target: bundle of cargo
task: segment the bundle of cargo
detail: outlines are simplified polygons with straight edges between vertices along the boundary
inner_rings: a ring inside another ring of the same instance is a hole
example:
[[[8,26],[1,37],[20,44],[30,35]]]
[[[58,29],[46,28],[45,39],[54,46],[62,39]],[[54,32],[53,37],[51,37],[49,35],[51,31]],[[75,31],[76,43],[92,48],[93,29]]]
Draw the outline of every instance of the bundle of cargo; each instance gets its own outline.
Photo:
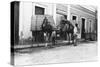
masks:
[[[41,29],[41,25],[42,25],[45,18],[45,16],[48,20],[49,23],[50,21],[50,25],[52,25],[55,30],[55,25],[54,21],[53,16],[47,15],[36,15],[32,16],[31,20],[32,18],[31,25],[31,31],[40,31]]]

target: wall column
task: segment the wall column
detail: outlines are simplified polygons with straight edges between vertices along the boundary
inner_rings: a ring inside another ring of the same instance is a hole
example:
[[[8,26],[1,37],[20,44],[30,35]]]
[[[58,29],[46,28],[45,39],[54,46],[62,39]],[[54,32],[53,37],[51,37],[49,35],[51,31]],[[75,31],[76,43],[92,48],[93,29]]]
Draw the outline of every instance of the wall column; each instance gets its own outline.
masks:
[[[56,4],[53,4],[53,16],[54,22],[56,25]]]
[[[70,7],[71,7],[68,3],[68,10],[67,14],[68,12],[67,16],[67,20],[71,21],[69,20],[71,20],[70,17],[71,19]]]

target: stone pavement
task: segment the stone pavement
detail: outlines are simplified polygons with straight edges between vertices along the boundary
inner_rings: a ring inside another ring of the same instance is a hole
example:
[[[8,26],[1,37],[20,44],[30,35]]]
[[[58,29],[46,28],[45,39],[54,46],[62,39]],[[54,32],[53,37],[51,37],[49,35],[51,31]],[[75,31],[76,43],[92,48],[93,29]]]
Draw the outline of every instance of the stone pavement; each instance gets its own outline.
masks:
[[[21,45],[15,45],[14,48],[15,49],[27,48],[34,47],[38,47],[45,46],[46,43],[36,43],[38,44],[33,44]],[[68,44],[68,41],[63,41],[65,40],[61,41],[63,40],[57,40],[56,44]],[[82,38],[79,42],[82,43],[80,42],[84,42],[84,40]],[[51,45],[53,43],[48,43],[46,44]],[[71,40],[70,43],[72,42]]]
[[[32,48],[25,49],[19,50],[17,51],[19,52],[14,55],[15,57],[15,65],[26,65],[41,64],[45,64],[58,63],[73,62],[88,61],[96,61],[97,59],[97,42],[89,42],[87,43],[81,43],[77,45],[79,46],[71,46],[73,45],[66,46],[62,46],[49,49],[44,48],[42,49],[36,48],[38,49]]]
[[[19,49],[17,48],[21,49],[19,48],[25,48],[34,47],[38,47],[45,46],[46,43],[36,43],[38,44],[33,44],[21,45],[16,45],[15,44],[14,49]],[[57,40],[57,44],[66,43],[68,43],[68,41],[63,41],[59,40],[58,42]],[[48,43],[46,44],[51,45],[53,43]],[[72,41],[71,40],[71,42],[72,42]]]

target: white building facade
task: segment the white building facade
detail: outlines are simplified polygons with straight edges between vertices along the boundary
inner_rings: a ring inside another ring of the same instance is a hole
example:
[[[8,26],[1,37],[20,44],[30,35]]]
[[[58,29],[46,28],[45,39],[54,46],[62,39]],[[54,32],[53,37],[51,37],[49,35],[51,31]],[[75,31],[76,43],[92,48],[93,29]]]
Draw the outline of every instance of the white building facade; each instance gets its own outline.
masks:
[[[62,4],[54,4],[44,3],[24,2],[20,2],[20,8],[19,6],[20,11],[18,12],[20,12],[19,17],[19,35],[20,39],[22,38],[26,39],[30,37],[32,37],[31,24],[32,20],[32,16],[36,15],[37,12],[38,14],[38,10],[42,10],[41,11],[40,13],[44,15],[47,14],[53,16],[54,21],[56,25],[58,25],[61,19],[61,16],[65,16],[67,20],[71,21],[72,24],[75,25],[73,24],[78,23],[80,28],[80,33],[81,31],[80,36],[81,39],[82,34],[85,34],[82,32],[85,28],[85,33],[95,32],[94,31],[94,26],[93,26],[95,23],[95,12],[93,12],[89,10],[88,9],[83,7],[79,5],[71,5],[67,4],[69,5],[64,4],[66,5]],[[74,21],[75,19],[75,23]]]

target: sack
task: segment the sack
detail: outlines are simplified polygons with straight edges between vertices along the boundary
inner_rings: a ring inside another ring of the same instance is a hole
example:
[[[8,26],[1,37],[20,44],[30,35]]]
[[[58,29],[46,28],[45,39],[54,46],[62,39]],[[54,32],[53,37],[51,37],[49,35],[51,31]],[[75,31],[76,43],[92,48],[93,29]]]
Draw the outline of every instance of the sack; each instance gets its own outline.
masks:
[[[77,32],[79,35],[80,31],[79,27],[77,27],[77,28]]]
[[[77,34],[74,34],[73,37],[75,40],[77,38]]]

